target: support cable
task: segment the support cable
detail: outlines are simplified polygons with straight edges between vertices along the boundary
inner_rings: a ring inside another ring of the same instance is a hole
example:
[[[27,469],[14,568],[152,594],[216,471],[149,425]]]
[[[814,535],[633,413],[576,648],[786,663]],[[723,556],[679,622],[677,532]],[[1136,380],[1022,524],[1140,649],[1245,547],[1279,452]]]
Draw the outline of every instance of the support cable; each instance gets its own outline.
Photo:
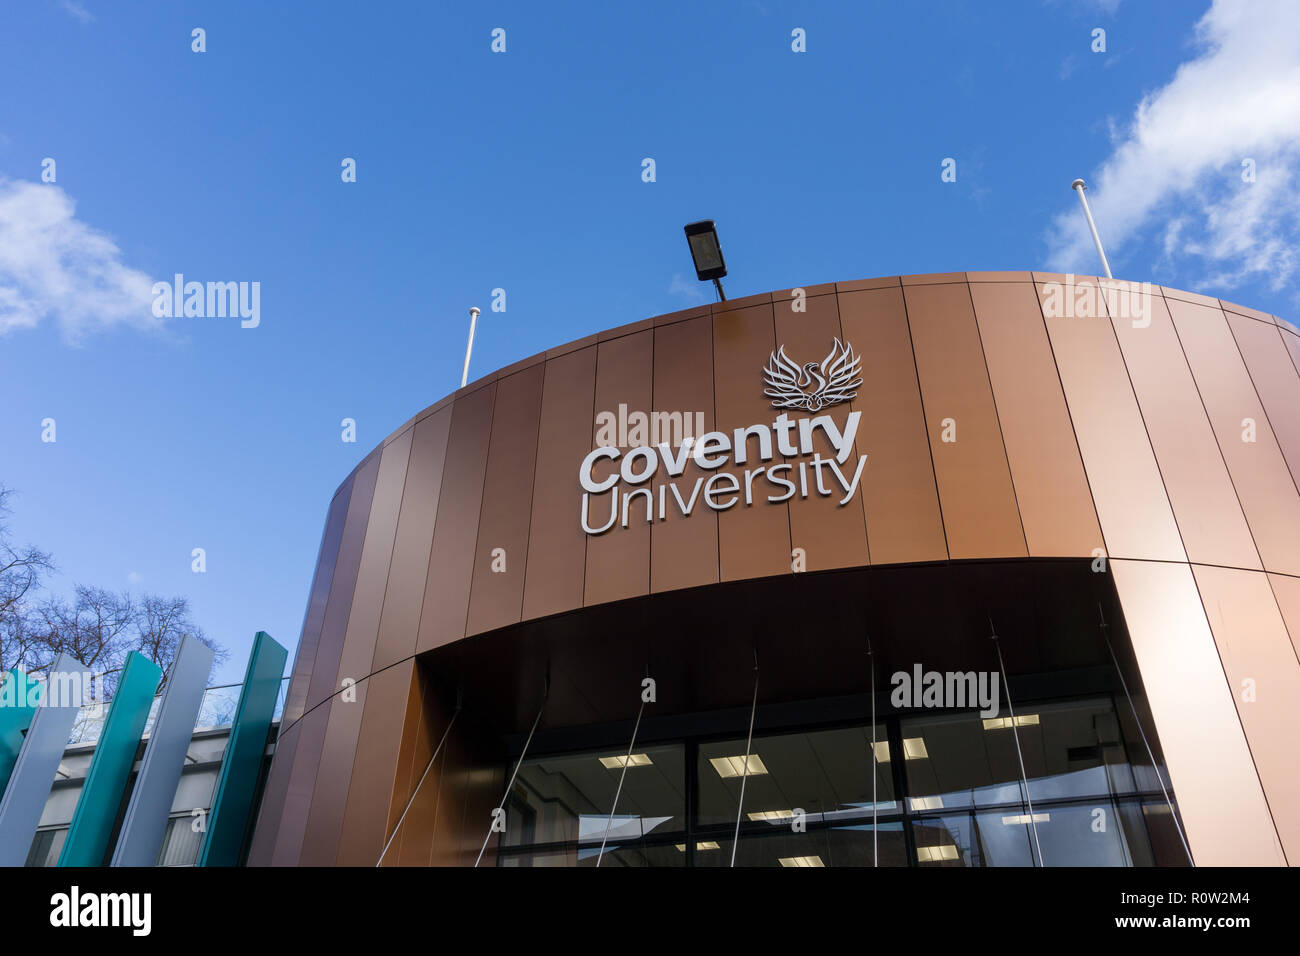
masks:
[[[602,840],[597,860],[596,867],[600,867],[609,834],[627,771],[635,745],[640,724],[646,701],[643,690],[641,697],[641,701],[628,750],[624,760],[618,783]],[[647,667],[647,677],[649,676]]]
[[[499,806],[495,809],[504,815],[505,806],[522,763],[525,758],[549,696],[550,683],[548,674],[544,688],[543,699],[522,750],[506,788]],[[478,867],[494,830],[491,824],[473,868]],[[494,814],[494,824],[497,819]]]
[[[1011,725],[1015,742],[1020,770],[1024,801],[1028,808],[1029,820],[1037,853],[1037,865],[1041,866],[1045,865],[1043,859],[1029,787],[1018,731],[1018,727],[999,639],[995,631],[990,616],[989,622],[991,635],[999,661],[999,665],[1011,719]]]
[[[742,773],[742,778],[730,865],[734,869],[739,838],[739,832],[743,810],[745,787],[748,774],[748,767],[750,752],[752,748],[752,738],[757,696],[759,676],[757,653],[755,648],[754,655],[754,684],[748,733]]]
[[[1196,866],[1176,811],[1151,747],[1143,729],[1141,720],[1125,680],[1116,654],[1110,639],[1102,605],[1098,602],[1101,630],[1131,711],[1145,749],[1151,762],[1152,769],[1156,776],[1184,850],[1191,865]]]

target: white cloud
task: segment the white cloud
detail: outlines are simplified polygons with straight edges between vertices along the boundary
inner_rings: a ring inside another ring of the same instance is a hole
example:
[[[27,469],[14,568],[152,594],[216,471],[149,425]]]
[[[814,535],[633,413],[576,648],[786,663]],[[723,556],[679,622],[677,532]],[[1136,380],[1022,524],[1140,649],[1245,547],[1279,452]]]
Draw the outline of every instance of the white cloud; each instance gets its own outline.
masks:
[[[71,198],[57,185],[0,179],[0,337],[18,329],[33,328],[48,318],[57,323],[65,339],[75,343],[87,333],[123,324],[141,329],[160,329],[163,322],[152,315],[151,278],[123,264],[121,251],[110,237],[74,217],[75,205]]]
[[[1216,0],[1196,26],[1196,57],[1180,65],[1171,81],[1141,100],[1129,125],[1118,132],[1113,152],[1089,179],[1089,199],[1110,258],[1123,262],[1139,242],[1150,241],[1162,251],[1157,266],[1170,272],[1187,271],[1200,283],[1230,288],[1250,278],[1263,279],[1276,289],[1285,285],[1300,267],[1294,248],[1300,236],[1300,202],[1294,193],[1300,165],[1300,4],[1292,0]],[[1049,239],[1049,264],[1059,271],[1097,271],[1095,252],[1076,199],[1055,218]],[[1242,160],[1255,159],[1256,182],[1242,182]],[[1144,268],[1130,259],[1130,269]]]
[[[62,0],[61,6],[70,14],[83,23],[95,22],[96,17],[84,6],[75,0]]]
[[[681,297],[692,304],[698,304],[711,301],[710,297],[704,292],[703,283],[693,279],[688,279],[679,273],[675,273],[668,288],[669,294]]]

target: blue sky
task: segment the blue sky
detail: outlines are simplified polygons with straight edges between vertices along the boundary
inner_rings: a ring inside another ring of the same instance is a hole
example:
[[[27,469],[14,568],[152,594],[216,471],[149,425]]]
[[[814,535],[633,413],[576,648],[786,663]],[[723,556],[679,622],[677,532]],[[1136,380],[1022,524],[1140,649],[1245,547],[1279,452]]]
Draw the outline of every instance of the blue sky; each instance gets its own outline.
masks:
[[[1204,291],[1295,319],[1298,313],[1296,170],[1300,170],[1300,5],[1264,2],[1212,8],[1209,2],[469,4],[189,3],[34,0],[6,6],[0,45],[0,482],[18,491],[13,534],[55,553],[60,591],[77,582],[189,596],[202,627],[233,651],[218,678],[238,681],[255,630],[296,645],[326,507],[338,482],[387,433],[458,385],[470,305],[484,308],[472,371],[480,373],[594,331],[709,300],[692,273],[681,225],[716,218],[729,268],[729,295],[901,272],[1044,268],[1099,271],[1069,181],[1084,176],[1116,276]],[[179,272],[191,280],[260,282],[260,326],[246,330],[232,318],[154,318],[149,285]],[[206,548],[207,573],[190,573],[192,548]],[[342,158],[356,158],[357,183],[340,181]],[[357,443],[339,440],[344,417],[357,420]],[[492,289],[506,289],[506,312],[489,311]],[[806,30],[807,53],[791,52],[792,29]],[[945,157],[957,159],[957,182],[940,181]],[[191,52],[192,28],[206,30],[206,53]],[[56,419],[57,442],[40,441],[44,418]],[[506,53],[490,52],[495,27],[506,29]],[[1241,159],[1255,158],[1256,181],[1243,183]],[[656,160],[656,182],[641,181],[643,158]],[[56,160],[56,182],[41,182],[44,158]],[[1094,28],[1106,30],[1106,52],[1092,52]]]

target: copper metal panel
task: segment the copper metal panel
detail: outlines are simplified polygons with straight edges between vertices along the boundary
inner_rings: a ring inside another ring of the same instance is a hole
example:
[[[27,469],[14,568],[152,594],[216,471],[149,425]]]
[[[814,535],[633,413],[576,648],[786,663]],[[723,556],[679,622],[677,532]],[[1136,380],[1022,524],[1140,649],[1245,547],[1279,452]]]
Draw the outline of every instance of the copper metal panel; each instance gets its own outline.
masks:
[[[967,281],[971,283],[981,282],[1024,282],[1029,283],[1033,281],[1033,275],[1027,271],[983,271],[981,272],[967,272]]]
[[[1107,318],[1059,316],[1045,310],[1046,324],[1109,555],[1160,560],[1185,560],[1185,555],[1163,483],[1112,327]],[[1040,302],[1046,290],[1039,286]]]
[[[966,283],[966,272],[951,272],[949,273],[916,274],[900,276],[903,286],[937,284]]]
[[[798,493],[788,501],[791,547],[804,550],[806,571],[866,565],[870,562],[860,493],[841,506],[838,501],[845,495],[837,481],[822,468],[823,484],[832,494],[821,496],[811,458],[803,455],[794,462],[795,470],[788,476],[801,486],[805,479],[809,490],[807,498]],[[796,300],[775,302],[773,307],[777,342],[785,347],[788,356],[799,366],[811,361],[822,362],[832,351],[834,341],[843,339],[836,296],[820,296],[803,300],[803,312],[794,311]],[[829,415],[843,434],[852,408],[846,403],[821,410],[816,415]],[[813,436],[813,450],[823,458],[835,459],[835,448],[824,433],[820,429]],[[846,480],[851,481],[858,462],[857,455],[852,455],[840,468]],[[791,418],[815,417],[810,413],[801,411]]]
[[[407,772],[407,785],[399,791],[390,815],[389,832],[398,826],[398,821],[409,799],[410,805],[385,859],[385,865],[426,866],[431,852],[437,789],[437,766],[429,766],[446,723],[435,728],[430,696],[431,688],[417,667],[420,697],[408,711],[408,724],[413,724],[415,729],[414,744]],[[408,732],[404,729],[404,741]]]
[[[654,326],[664,326],[702,317],[708,317],[711,313],[710,306],[706,304],[654,317]]]
[[[1291,356],[1294,365],[1300,372],[1300,337],[1284,328],[1280,328],[1283,341]]]
[[[1292,645],[1298,659],[1300,659],[1300,578],[1271,574],[1269,578],[1273,592],[1287,628]]]
[[[299,862],[321,755],[331,701],[306,712],[293,729],[299,738],[293,752],[288,785],[285,792],[284,807],[279,819],[275,821],[274,840],[270,861],[271,866],[297,866]]]
[[[1295,482],[1300,482],[1300,410],[1300,378],[1281,340],[1282,334],[1278,329],[1228,313],[1227,319],[1259,397],[1262,401],[1273,432]]]
[[[413,436],[412,428],[383,449],[346,635],[336,678],[336,687],[346,678],[358,680],[372,672],[371,664],[375,656],[381,613],[384,602]]]
[[[646,496],[639,496],[629,503],[627,528],[616,521],[614,527],[602,534],[588,536],[583,604],[592,605],[649,593],[651,523],[646,521]],[[618,420],[621,404],[626,405],[628,413],[638,411],[647,416],[652,410],[653,331],[645,331],[601,343],[598,347],[594,412],[590,427],[591,441],[587,450],[596,447],[595,417],[607,411]],[[591,496],[589,510],[593,524],[598,527],[605,523],[611,507],[618,508],[622,495],[635,487],[622,482],[604,494]],[[597,478],[603,478],[618,462],[603,462],[604,468],[596,472]],[[581,495],[575,475],[581,456],[574,459],[574,498]],[[624,453],[641,442],[632,442],[619,449]],[[651,517],[655,514],[652,500]]]
[[[985,283],[972,284],[970,288],[1029,553],[1033,556],[1088,556],[1104,544],[1035,289],[1027,283]]]
[[[1285,860],[1205,615],[1191,570],[1187,564],[1121,560],[1110,562],[1127,627],[1193,857],[1198,866],[1285,865]]]
[[[836,283],[837,292],[841,295],[848,292],[864,291],[887,288],[901,288],[901,280],[899,276],[871,278]]]
[[[247,866],[270,866],[275,843],[283,815],[293,757],[299,738],[299,729],[297,725],[280,730],[276,737],[274,756],[260,803],[247,861]]]
[[[952,559],[1025,556],[1027,550],[967,283],[907,286],[905,276],[904,292],[949,552]],[[942,440],[948,419],[956,423],[955,441]]]
[[[352,605],[381,457],[379,450],[370,455],[356,471],[337,561],[325,610],[315,663],[309,686],[306,706],[309,710],[331,696],[338,690],[336,678]]]
[[[387,827],[399,765],[404,723],[416,685],[414,678],[415,660],[411,658],[375,674],[368,681],[365,709],[351,772],[351,783],[344,812],[337,864],[347,866],[375,866],[388,835]]]
[[[466,633],[473,634],[520,621],[528,547],[528,534],[545,367],[540,364],[515,375],[499,379],[483,486],[483,506],[480,514]]]
[[[1268,570],[1300,575],[1300,497],[1236,344],[1223,312],[1217,309],[1170,299],[1168,305],[1185,354],[1263,565]],[[1300,409],[1294,409],[1285,417],[1300,418]],[[1246,429],[1247,421],[1253,422],[1253,435]]]
[[[591,446],[596,362],[596,348],[587,348],[548,361],[543,392],[523,606],[523,618],[528,619],[582,606],[586,540],[580,524],[581,490],[578,477],[578,467]]]
[[[354,769],[357,745],[370,683],[369,678],[358,681],[352,691],[336,695],[330,703],[323,742],[299,862],[305,866],[330,866],[336,863],[342,829],[342,822]]]
[[[288,727],[300,719],[306,708],[309,687],[334,570],[339,554],[344,524],[352,489],[351,476],[336,493],[331,502],[319,551],[303,625],[292,671],[292,676],[281,718],[281,726]],[[273,774],[267,787],[276,780]]]
[[[436,795],[436,817],[434,827],[434,838],[430,848],[429,864],[436,866],[454,866],[460,864],[461,842],[467,827],[477,833],[479,841],[487,835],[491,820],[485,815],[470,825],[465,816],[470,769],[468,751],[464,741],[464,733],[459,724],[452,731],[444,745],[447,754],[439,756],[440,770]]]
[[[420,621],[452,414],[452,408],[446,408],[419,422],[414,429],[401,506],[371,672],[376,671],[413,655]]]
[[[1146,306],[1143,320],[1112,320],[1190,561],[1259,569],[1260,560],[1166,306],[1162,297],[1141,295]]]
[[[1297,765],[1296,708],[1300,698],[1300,668],[1267,576],[1259,572],[1193,565],[1193,570],[1234,700],[1271,814],[1289,861],[1300,864],[1300,769]]]
[[[391,798],[387,810],[385,833],[386,842],[394,833],[395,827],[405,805],[412,795],[416,783],[413,767],[414,758],[424,729],[423,696],[424,691],[421,668],[418,661],[411,671],[411,678],[401,723],[400,738]],[[395,863],[398,857],[396,839],[390,850],[392,857],[388,862]]]
[[[1164,298],[1180,300],[1213,308],[1219,308],[1219,299],[1193,292],[1165,287],[1159,287]]]
[[[771,293],[773,303],[789,302],[795,300],[796,294],[801,291],[803,298],[832,294],[836,291],[835,283],[825,283],[821,284],[800,286],[787,289],[777,290]]]
[[[710,306],[712,315],[716,316],[726,312],[741,311],[760,305],[770,304],[772,300],[772,295],[769,291],[744,297],[714,303]]]
[[[858,454],[868,455],[859,492],[865,512],[870,559],[875,564],[944,560],[948,557],[914,359],[901,286],[895,285],[868,291],[840,293],[837,300],[845,339],[860,344],[854,348],[862,360],[862,385],[850,407],[862,414],[856,441]]]
[[[582,338],[555,348],[548,350],[545,354],[548,361],[588,347],[593,346],[597,343],[597,334],[592,334]]]
[[[717,312],[713,315],[713,356],[715,371],[715,427],[723,433],[758,423],[770,424],[778,414],[764,395],[762,371],[776,347],[771,303]],[[788,509],[785,503],[770,503],[765,500],[745,509],[742,504],[718,513],[720,579],[728,581],[790,572],[791,556]]]
[[[462,638],[465,633],[473,567],[469,557],[475,552],[494,402],[499,386],[495,385],[457,401],[453,410],[432,547],[416,646],[419,652]]]
[[[681,415],[683,436],[688,429],[693,438],[714,428],[714,384],[712,354],[712,321],[708,314],[669,326],[659,326],[655,331],[653,399],[655,411]],[[666,494],[668,518],[651,526],[651,592],[716,583],[719,579],[717,513],[696,507],[689,518],[682,515],[670,490]],[[692,462],[676,482],[685,499],[697,479],[711,474]],[[657,501],[658,487],[666,482],[657,479],[653,486]],[[674,436],[660,439],[671,442]]]
[[[1219,304],[1225,312],[1235,313],[1237,315],[1249,317],[1268,324],[1276,324],[1273,318],[1270,314],[1244,306],[1239,305],[1220,299]]]
[[[654,322],[653,318],[647,318],[597,333],[597,343],[644,331],[653,328]]]

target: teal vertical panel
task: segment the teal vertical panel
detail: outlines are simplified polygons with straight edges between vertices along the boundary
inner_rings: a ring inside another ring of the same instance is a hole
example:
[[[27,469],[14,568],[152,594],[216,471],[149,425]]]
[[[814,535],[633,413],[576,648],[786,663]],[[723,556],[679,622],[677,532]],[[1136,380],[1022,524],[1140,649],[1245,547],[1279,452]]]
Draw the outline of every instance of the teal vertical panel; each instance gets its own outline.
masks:
[[[103,861],[142,734],[162,673],[161,668],[134,650],[128,655],[92,758],[57,866],[99,866]]]
[[[16,669],[0,674],[5,679],[0,692],[0,795],[4,792],[24,741],[24,733],[30,724],[36,708],[36,690],[40,681]]]
[[[282,678],[287,661],[287,650],[264,632],[257,632],[208,817],[208,831],[198,859],[198,866],[237,866],[251,811],[266,745]]]

